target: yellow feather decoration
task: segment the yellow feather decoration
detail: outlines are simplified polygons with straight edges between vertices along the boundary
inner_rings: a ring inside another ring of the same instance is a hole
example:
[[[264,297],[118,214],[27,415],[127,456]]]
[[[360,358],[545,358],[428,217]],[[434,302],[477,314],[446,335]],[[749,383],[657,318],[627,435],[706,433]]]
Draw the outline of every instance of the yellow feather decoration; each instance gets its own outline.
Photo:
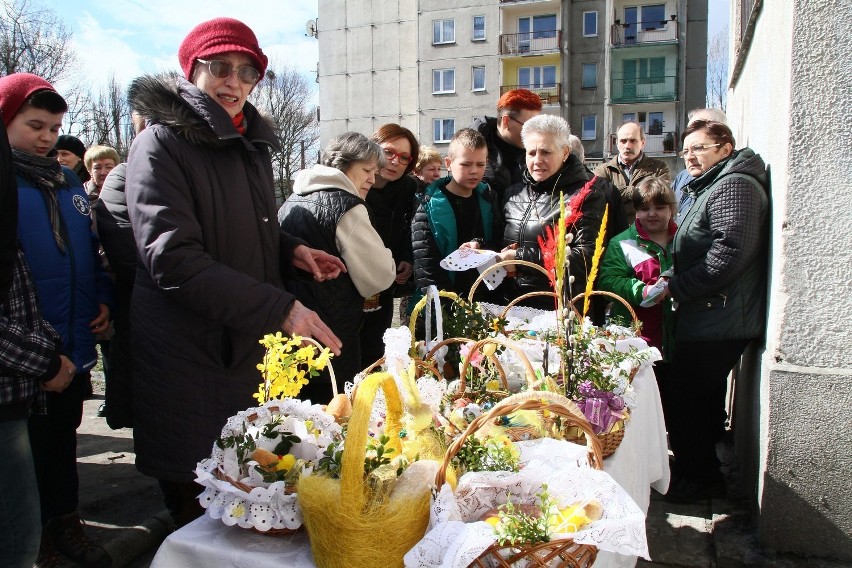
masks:
[[[593,286],[597,276],[600,261],[604,248],[604,242],[608,217],[608,203],[605,208],[598,236],[596,240],[594,253],[592,260],[591,269],[586,284],[583,308],[583,316],[585,317],[588,313]]]

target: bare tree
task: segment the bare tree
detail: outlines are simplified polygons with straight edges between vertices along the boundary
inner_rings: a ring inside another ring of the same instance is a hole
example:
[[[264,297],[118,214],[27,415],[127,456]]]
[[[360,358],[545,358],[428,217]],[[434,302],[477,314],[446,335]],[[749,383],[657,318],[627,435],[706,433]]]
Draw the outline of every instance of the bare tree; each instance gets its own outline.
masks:
[[[316,156],[319,137],[319,131],[315,107],[311,103],[312,91],[308,79],[298,71],[285,65],[277,66],[273,61],[264,79],[253,92],[250,100],[271,122],[282,151],[272,155],[276,184],[276,196],[284,200],[292,191],[292,181],[296,171],[306,166],[307,156]]]
[[[130,106],[127,100],[125,89],[116,81],[115,76],[111,75],[105,88],[100,91],[97,98],[91,98],[87,113],[91,131],[90,141],[94,144],[101,144],[113,147],[122,158],[126,158],[133,135]]]
[[[712,38],[708,47],[707,62],[707,91],[706,102],[708,108],[718,108],[725,112],[727,103],[729,56],[729,28],[726,26]]]
[[[43,7],[33,0],[0,0],[2,4],[2,13],[0,19],[0,75],[7,75],[18,72],[27,72],[35,74],[52,83],[69,78],[76,68],[77,58],[76,53],[71,46],[72,33],[61,19],[51,10]]]

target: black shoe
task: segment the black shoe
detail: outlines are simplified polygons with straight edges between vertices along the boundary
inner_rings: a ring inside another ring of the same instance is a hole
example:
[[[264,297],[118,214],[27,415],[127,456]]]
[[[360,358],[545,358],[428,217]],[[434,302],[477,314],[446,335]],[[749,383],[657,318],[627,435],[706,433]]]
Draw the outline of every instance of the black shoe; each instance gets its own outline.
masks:
[[[103,418],[107,417],[107,412],[106,403],[101,403],[103,404],[100,404],[97,410],[97,416]]]
[[[76,565],[63,557],[55,548],[50,538],[43,534],[42,537],[37,558],[33,568],[70,568]]]
[[[52,542],[56,550],[65,557],[77,563],[90,568],[109,568],[112,564],[112,559],[105,549],[93,541],[84,533],[82,522],[78,513],[74,512],[54,518],[48,521],[44,528],[46,535]]]
[[[665,496],[666,501],[672,503],[696,503],[715,498],[726,498],[726,488],[723,480],[719,480],[708,482],[702,482],[693,480],[682,476],[668,491]]]

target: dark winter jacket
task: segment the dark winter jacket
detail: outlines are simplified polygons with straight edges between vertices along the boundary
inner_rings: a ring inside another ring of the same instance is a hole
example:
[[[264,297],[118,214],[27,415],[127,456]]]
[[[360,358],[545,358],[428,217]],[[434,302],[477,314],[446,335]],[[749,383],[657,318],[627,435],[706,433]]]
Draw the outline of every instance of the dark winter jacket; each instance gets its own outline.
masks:
[[[609,161],[598,166],[594,171],[595,175],[611,181],[621,195],[623,209],[628,223],[633,223],[636,212],[632,201],[632,197],[635,186],[644,179],[654,176],[661,177],[666,184],[670,183],[670,175],[668,167],[663,161],[652,158],[643,153],[636,164],[632,168],[630,178],[627,177],[619,161],[619,156],[615,156]]]
[[[412,226],[412,236],[415,278],[418,290],[423,291],[431,285],[436,285],[439,290],[451,290],[466,298],[469,291],[470,278],[457,279],[460,273],[448,271],[439,266],[440,261],[459,247],[459,242],[456,216],[447,194],[446,185],[453,179],[449,176],[432,182],[420,198]],[[475,190],[478,199],[481,223],[477,231],[482,242],[482,247],[493,250],[501,248],[502,234],[502,215],[497,206],[497,195],[485,184],[481,182]],[[474,275],[474,280],[478,274],[475,268],[470,270]],[[467,285],[455,286],[459,281],[464,281]]]
[[[18,214],[17,195],[17,190],[10,146],[4,125],[0,119],[0,304],[4,303],[6,295],[11,285],[17,256],[17,218]]]
[[[561,192],[566,203],[585,186],[591,177],[575,155],[570,155],[560,171],[549,179],[539,183],[526,176],[523,183],[512,186],[507,193],[507,201],[504,207],[505,228],[504,233],[504,246],[517,245],[516,259],[543,265],[542,253],[537,238],[544,235],[544,228],[555,224],[560,215],[559,197]],[[568,248],[568,274],[575,278],[569,289],[572,296],[584,291],[586,279],[591,268],[592,258],[606,203],[605,186],[610,183],[597,177],[581,206],[582,215],[568,231],[574,236]],[[553,291],[548,280],[541,272],[519,266],[513,289],[507,299],[512,299],[531,291]],[[553,300],[546,299],[526,302],[531,305],[552,309]]]
[[[6,300],[0,304],[0,422],[27,419],[34,398],[39,399],[38,410],[45,410],[44,392],[38,385],[55,377],[61,368],[60,351],[60,338],[51,326],[43,319],[33,282],[23,254],[18,249],[12,274],[13,278]]]
[[[42,192],[21,176],[17,176],[19,207],[19,220],[18,233],[22,249],[33,276],[44,317],[60,335],[65,352],[80,373],[90,370],[96,363],[95,339],[90,324],[99,314],[101,304],[113,308],[113,295],[112,282],[103,267],[99,254],[99,241],[92,230],[89,201],[78,179],[69,168],[62,167],[68,185],[56,189],[61,225],[65,234],[65,252],[60,251],[52,233],[47,204]]]
[[[768,249],[768,178],[763,160],[749,148],[743,148],[695,179],[686,188],[696,199],[679,226],[672,245],[675,274],[670,280],[669,290],[676,303],[676,336],[677,340],[698,341],[747,339],[761,336],[765,327]]]
[[[496,192],[498,199],[498,204],[502,205],[505,201],[507,189],[513,184],[520,183],[523,179],[523,174],[526,168],[523,148],[518,148],[500,138],[497,130],[498,118],[485,116],[475,118],[471,127],[479,132],[485,138],[488,150],[488,157],[485,174],[483,180]]]
[[[229,115],[216,101],[186,80],[145,77],[135,80],[129,90],[130,105],[145,118],[148,125],[133,142],[127,166],[127,205],[141,264],[134,283],[131,312],[134,346],[134,433],[138,470],[155,477],[175,481],[191,481],[196,463],[208,455],[227,418],[257,402],[252,397],[262,379],[256,368],[264,352],[258,341],[265,334],[278,331],[294,299],[282,286],[282,269],[291,266],[291,237],[282,234],[277,224],[270,150],[277,145],[272,131],[253,106],[245,104],[246,135],[239,135]]]
[[[360,331],[362,323],[364,298],[371,296],[389,287],[396,275],[394,260],[371,224],[366,207],[355,186],[340,170],[316,164],[313,168],[299,172],[293,192],[277,213],[282,229],[307,242],[309,246],[325,251],[342,259],[349,270],[335,279],[319,282],[307,278],[288,282],[288,289],[305,305],[316,312],[342,342],[341,354],[332,361],[340,392],[343,392],[344,381],[351,381],[355,374],[361,370]],[[319,381],[313,379],[302,394],[302,398],[309,398],[315,402],[325,403],[332,397],[328,385],[315,385]]]
[[[415,206],[416,182],[409,175],[403,175],[400,179],[386,183],[382,188],[373,187],[368,193],[365,200],[369,210],[373,226],[381,237],[385,246],[391,250],[396,264],[404,261],[412,264],[411,231],[411,222]],[[385,299],[389,298],[398,292],[410,291],[409,286],[392,283],[381,295]]]

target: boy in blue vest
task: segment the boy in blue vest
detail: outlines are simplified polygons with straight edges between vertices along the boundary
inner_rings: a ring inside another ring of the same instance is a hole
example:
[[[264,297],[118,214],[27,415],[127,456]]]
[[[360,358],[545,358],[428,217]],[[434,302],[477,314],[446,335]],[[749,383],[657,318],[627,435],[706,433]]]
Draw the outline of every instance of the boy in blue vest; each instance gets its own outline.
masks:
[[[456,132],[451,141],[445,160],[449,175],[431,183],[421,196],[412,226],[414,272],[417,288],[421,293],[429,286],[434,284],[441,290],[449,290],[465,297],[479,274],[475,268],[460,272],[451,272],[444,269],[439,264],[442,259],[460,247],[497,249],[502,238],[502,215],[497,203],[497,194],[482,179],[485,173],[488,151],[485,138],[476,130],[465,128]],[[476,294],[484,295],[487,289],[481,285]]]
[[[112,565],[109,554],[85,535],[77,509],[79,484],[76,460],[76,429],[80,425],[88,374],[96,361],[95,334],[107,331],[112,297],[111,284],[98,255],[98,243],[91,228],[89,201],[78,177],[60,164],[52,154],[67,107],[66,102],[45,79],[28,73],[16,73],[0,79],[0,112],[8,133],[18,189],[19,213],[18,238],[31,272],[44,317],[60,335],[65,353],[77,369],[70,385],[62,392],[47,392],[47,414],[30,415],[28,427],[40,496],[43,531],[37,566],[59,565],[62,556],[88,567]]]

